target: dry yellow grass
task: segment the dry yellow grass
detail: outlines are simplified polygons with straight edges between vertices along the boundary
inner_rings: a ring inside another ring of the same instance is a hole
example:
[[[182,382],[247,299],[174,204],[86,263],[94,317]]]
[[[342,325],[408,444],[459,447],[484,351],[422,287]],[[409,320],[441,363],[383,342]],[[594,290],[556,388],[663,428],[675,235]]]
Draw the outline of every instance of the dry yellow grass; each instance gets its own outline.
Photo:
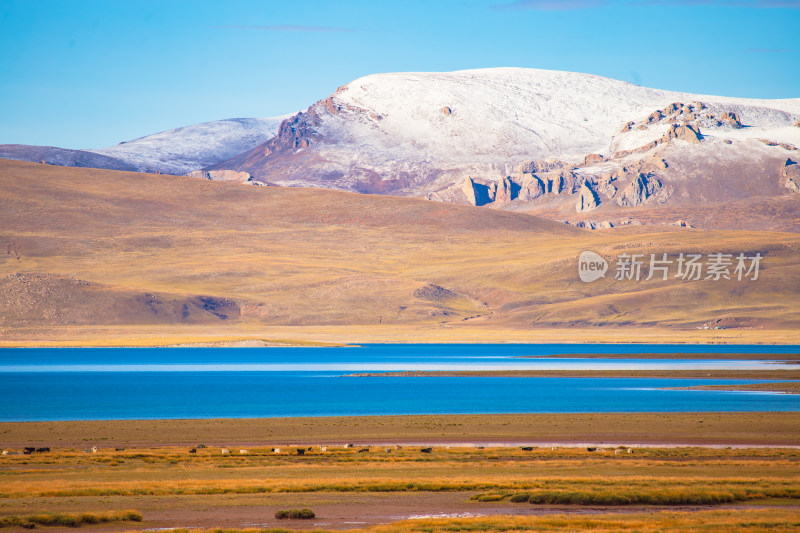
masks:
[[[800,445],[800,412],[750,412],[744,413],[623,413],[559,414],[429,415],[337,417],[312,417],[249,419],[6,422],[0,423],[0,442],[6,447],[43,446],[84,448],[93,444],[103,447],[144,447],[177,445],[192,446],[202,443],[220,446],[267,446],[293,444],[324,444],[403,442],[437,443],[508,442],[533,443],[537,442],[642,443],[660,444],[667,443],[721,445]]]
[[[433,499],[476,514],[487,508],[494,514],[524,509],[553,513],[552,504],[574,504],[559,509],[577,511],[576,503],[640,509],[642,505],[664,505],[679,509],[728,506],[707,523],[721,525],[724,516],[731,520],[743,510],[731,511],[730,505],[771,505],[774,527],[787,521],[781,513],[796,512],[800,501],[800,451],[793,449],[766,449],[637,448],[633,454],[615,454],[613,449],[591,452],[583,448],[537,448],[529,451],[518,448],[437,448],[430,454],[422,454],[419,447],[405,447],[387,452],[381,446],[366,452],[332,446],[324,453],[317,447],[300,457],[288,446],[278,455],[263,447],[250,447],[247,454],[221,454],[218,447],[202,448],[191,454],[186,446],[124,450],[102,449],[96,453],[59,449],[44,454],[0,456],[0,516],[84,512],[102,513],[113,509],[137,507],[144,516],[144,525],[162,527],[185,524],[190,514],[213,508],[215,513],[198,520],[207,525],[223,524],[222,517],[238,513],[242,521],[225,523],[248,523],[249,507],[257,507],[256,515],[266,509],[319,504],[323,515],[351,521],[361,505]],[[515,524],[511,529],[537,528],[545,517],[514,517],[496,516],[465,520],[407,521],[392,525],[385,531],[430,530],[503,530],[503,524]],[[693,515],[669,514],[686,522],[663,522],[664,515],[652,512],[642,515],[661,524],[693,524]],[[581,527],[576,517],[549,517],[562,527]],[[530,500],[547,504],[516,503],[522,493]],[[159,516],[158,523],[149,522],[151,515]],[[610,515],[597,520],[612,520]]]
[[[57,344],[152,345],[256,339],[314,342],[505,341],[530,342],[799,342],[800,235],[774,232],[710,232],[661,227],[625,228],[594,233],[520,214],[401,198],[370,196],[311,189],[259,188],[191,179],[0,161],[0,244],[15,251],[0,258],[0,276],[17,272],[42,272],[99,283],[106,296],[157,294],[180,302],[203,294],[232,299],[241,306],[241,319],[205,326],[181,325],[179,318],[168,324],[129,324],[125,309],[112,309],[98,318],[89,314],[72,326],[60,327],[69,317],[40,322],[21,315],[19,305],[4,301],[1,324],[3,345]],[[588,248],[612,258],[623,252],[652,253],[760,251],[766,256],[758,282],[654,280],[639,283],[605,280],[586,285],[577,280],[576,263],[579,253]],[[719,319],[752,329],[697,330],[697,325]],[[436,295],[419,292],[431,283],[453,292]]]
[[[323,453],[317,448],[300,457],[292,447],[284,447],[281,454],[272,454],[268,448],[251,448],[247,455],[223,455],[217,447],[190,453],[185,447],[124,451],[104,450],[98,454],[63,450],[28,456],[4,456],[0,461],[0,498],[61,498],[91,496],[124,496],[186,494],[239,494],[295,492],[348,492],[487,491],[508,496],[514,492],[543,493],[574,493],[586,496],[629,493],[677,504],[701,502],[704,494],[727,494],[720,502],[772,498],[800,499],[800,470],[796,467],[800,451],[788,449],[738,450],[710,450],[695,448],[657,449],[637,448],[633,454],[615,454],[613,450],[560,449],[555,451],[545,448],[528,451],[517,448],[438,448],[429,454],[420,453],[420,447],[405,447],[387,452],[380,446],[365,453],[334,446]]]

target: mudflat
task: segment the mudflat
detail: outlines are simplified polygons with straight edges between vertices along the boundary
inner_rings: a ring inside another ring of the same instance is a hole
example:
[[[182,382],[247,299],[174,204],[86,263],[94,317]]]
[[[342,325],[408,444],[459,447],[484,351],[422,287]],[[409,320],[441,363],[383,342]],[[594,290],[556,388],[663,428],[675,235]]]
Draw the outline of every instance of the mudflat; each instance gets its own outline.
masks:
[[[324,445],[395,443],[582,443],[734,445],[800,445],[800,412],[749,412],[745,413],[611,413],[553,414],[431,415],[178,420],[49,421],[45,422],[0,422],[0,445],[5,447],[48,446],[63,448],[81,448],[89,446],[114,447],[194,446],[200,443],[219,446],[269,446],[293,444]]]

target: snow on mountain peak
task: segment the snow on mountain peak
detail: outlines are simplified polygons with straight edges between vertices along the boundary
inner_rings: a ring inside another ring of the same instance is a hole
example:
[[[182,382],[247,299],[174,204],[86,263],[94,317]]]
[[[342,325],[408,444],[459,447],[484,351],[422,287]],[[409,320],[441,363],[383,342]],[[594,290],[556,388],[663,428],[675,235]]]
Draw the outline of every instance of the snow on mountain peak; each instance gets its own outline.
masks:
[[[182,174],[210,165],[251,149],[274,136],[281,122],[292,115],[288,114],[280,116],[267,118],[235,118],[196,124],[169,130],[122,143],[112,147],[89,151],[112,157],[132,165],[140,171],[157,171],[165,173]]]
[[[572,159],[590,153],[607,151],[613,137],[627,121],[677,101],[691,101],[702,98],[696,95],[646,88],[625,82],[589,74],[521,68],[493,68],[442,73],[397,73],[369,75],[355,80],[340,88],[330,100],[341,112],[323,115],[319,130],[326,142],[353,149],[369,148],[377,158],[381,153],[386,160],[409,159],[454,163],[523,159],[551,158]],[[773,108],[774,102],[720,97],[702,97],[734,107],[745,105]],[[779,101],[795,112],[800,110],[797,100]]]

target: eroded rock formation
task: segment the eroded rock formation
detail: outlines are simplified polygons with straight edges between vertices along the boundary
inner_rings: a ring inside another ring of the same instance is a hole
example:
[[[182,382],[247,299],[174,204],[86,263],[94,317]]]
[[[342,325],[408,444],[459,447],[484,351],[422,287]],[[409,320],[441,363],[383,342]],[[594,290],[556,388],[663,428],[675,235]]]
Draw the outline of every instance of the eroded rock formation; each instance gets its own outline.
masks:
[[[643,204],[661,190],[662,184],[658,179],[651,175],[643,173],[639,173],[628,186],[623,189],[616,201],[617,205],[624,207],[635,207]]]

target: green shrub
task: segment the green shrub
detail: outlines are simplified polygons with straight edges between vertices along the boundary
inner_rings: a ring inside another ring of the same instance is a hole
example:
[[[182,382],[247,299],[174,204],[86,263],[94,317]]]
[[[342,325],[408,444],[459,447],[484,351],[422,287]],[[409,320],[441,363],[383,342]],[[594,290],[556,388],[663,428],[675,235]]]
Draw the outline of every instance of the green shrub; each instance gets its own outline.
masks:
[[[275,513],[275,519],[311,519],[315,518],[315,514],[312,510],[307,508],[302,509],[280,510]]]
[[[480,502],[491,502],[500,501],[504,499],[506,495],[500,494],[482,494],[477,496],[476,500]]]

